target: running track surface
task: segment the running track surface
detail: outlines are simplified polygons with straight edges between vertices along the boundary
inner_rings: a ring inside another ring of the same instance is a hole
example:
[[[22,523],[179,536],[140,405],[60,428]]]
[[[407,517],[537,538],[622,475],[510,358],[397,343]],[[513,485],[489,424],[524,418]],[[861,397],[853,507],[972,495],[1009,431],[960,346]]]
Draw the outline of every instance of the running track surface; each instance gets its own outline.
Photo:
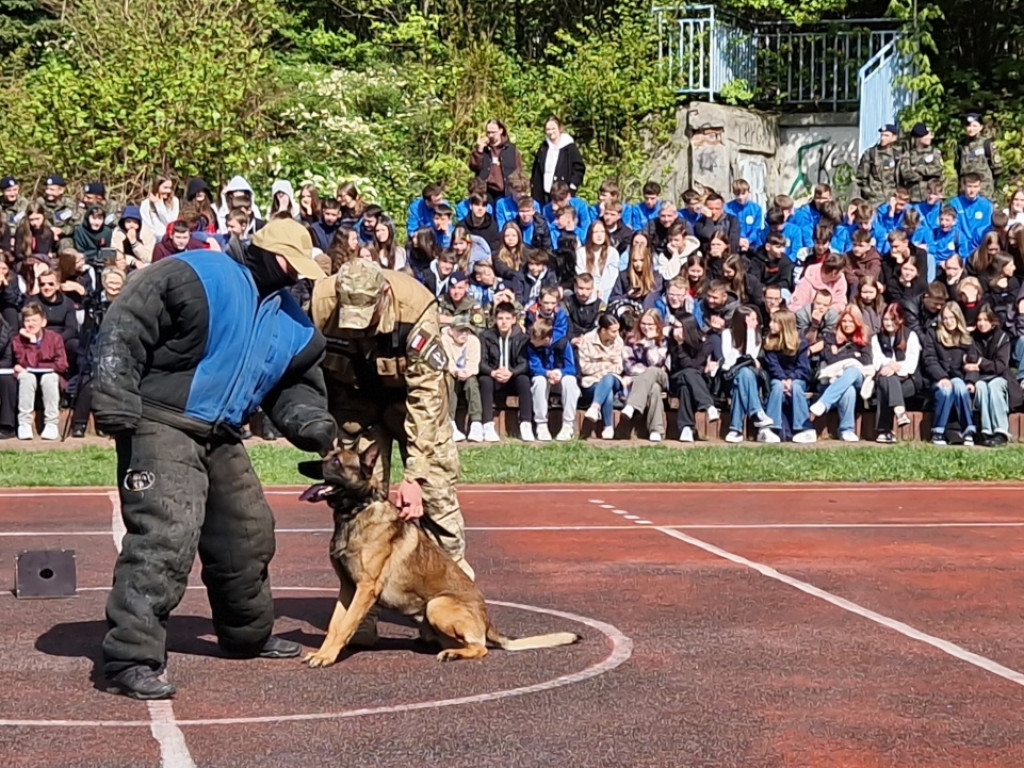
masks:
[[[191,588],[169,624],[170,677],[180,688],[172,703],[148,704],[101,693],[91,678],[104,628],[103,607],[115,555],[115,498],[106,490],[0,490],[0,762],[5,768],[71,766],[127,767],[440,766],[444,768],[554,766],[703,766],[1008,767],[1024,765],[1024,638],[1020,630],[1024,582],[1018,563],[1024,532],[1023,485],[932,485],[914,486],[713,486],[465,487],[462,491],[471,560],[498,627],[513,635],[571,629],[585,638],[573,647],[511,654],[495,650],[484,660],[441,664],[416,646],[412,627],[383,622],[381,648],[349,655],[329,670],[311,670],[294,661],[231,661],[217,657],[204,592]],[[296,489],[272,489],[269,496],[278,518],[278,552],[272,566],[279,634],[316,649],[331,611],[336,582],[326,558],[330,524],[327,507],[298,503]],[[15,553],[23,549],[75,549],[79,595],[68,600],[18,600],[12,595]]]

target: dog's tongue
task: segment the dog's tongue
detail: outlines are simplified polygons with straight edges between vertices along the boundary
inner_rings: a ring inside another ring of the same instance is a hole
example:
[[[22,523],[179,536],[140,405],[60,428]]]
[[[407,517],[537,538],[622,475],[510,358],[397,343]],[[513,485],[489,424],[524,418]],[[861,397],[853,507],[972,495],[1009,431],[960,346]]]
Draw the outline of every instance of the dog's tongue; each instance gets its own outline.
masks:
[[[309,487],[300,495],[299,500],[304,502],[309,501],[315,502],[321,500],[326,493],[331,487],[325,483],[318,483]]]

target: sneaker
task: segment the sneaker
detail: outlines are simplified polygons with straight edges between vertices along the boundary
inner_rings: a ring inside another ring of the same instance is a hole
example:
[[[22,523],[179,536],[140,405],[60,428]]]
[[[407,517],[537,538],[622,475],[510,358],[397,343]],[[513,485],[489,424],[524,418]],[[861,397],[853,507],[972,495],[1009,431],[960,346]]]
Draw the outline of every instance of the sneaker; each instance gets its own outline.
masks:
[[[877,435],[875,442],[879,443],[888,444],[892,444],[896,442],[895,437],[892,432],[882,432]]]
[[[614,427],[610,426],[607,426],[602,429],[601,435],[601,439],[606,440],[610,440],[614,439]]]
[[[33,431],[31,425],[25,424],[19,424],[17,431],[17,436],[19,440],[29,440],[33,439]]]
[[[964,435],[963,440],[963,445],[969,447],[973,447],[975,444],[973,433],[968,435]]]
[[[141,700],[160,700],[172,698],[177,689],[173,684],[160,679],[156,671],[145,665],[133,665],[108,679],[106,691],[113,694],[122,695]]]
[[[757,441],[763,443],[781,443],[781,438],[774,431],[769,428],[763,428],[759,430],[757,437]]]
[[[80,438],[84,438],[86,434],[86,425],[76,424],[78,425],[74,425],[71,433],[71,437],[76,439]]]
[[[725,437],[725,441],[729,443],[741,443],[744,441],[744,437],[742,433],[738,431],[734,430],[730,430]]]
[[[771,417],[766,414],[763,410],[758,410],[755,415],[754,425],[758,428],[764,428],[771,427],[774,423]]]
[[[716,406],[711,405],[706,410],[706,418],[708,422],[714,422],[719,420],[720,416],[720,413]]]
[[[6,440],[15,438],[17,434],[16,430],[7,428],[0,428],[0,440]]]
[[[634,406],[627,405],[622,408],[621,413],[622,417],[626,419],[631,419],[635,412]]]
[[[552,440],[552,437],[547,424],[538,424],[536,430],[536,440],[544,442],[548,442]]]
[[[949,445],[941,433],[937,434],[933,434],[932,439],[932,444],[938,446],[944,446]]]
[[[601,417],[600,411],[600,407],[597,405],[592,405],[585,411],[584,418],[591,421],[596,421]]]
[[[812,416],[816,417],[820,417],[824,415],[827,409],[825,405],[819,400],[810,406],[809,410]]]
[[[658,443],[662,442],[663,438],[660,432],[650,432],[648,440],[653,443]]]
[[[570,423],[565,423],[561,428],[555,437],[555,440],[562,442],[567,442],[573,440],[574,436],[574,426]],[[604,439],[610,439],[609,437]]]
[[[855,432],[851,430],[847,430],[840,433],[840,440],[847,442],[859,442],[860,438]]]
[[[519,423],[519,429],[520,439],[524,442],[533,442],[535,439],[531,422],[524,422]],[[538,436],[540,432],[540,428],[538,426]],[[548,435],[548,439],[550,439],[550,435]]]
[[[60,439],[60,434],[57,425],[53,424],[45,424],[40,436],[43,440],[54,441]]]
[[[280,435],[271,423],[269,419],[265,418],[264,417],[262,433],[262,439],[265,441],[276,441],[280,436]]]
[[[912,420],[905,411],[897,416],[896,423],[897,426],[900,427],[910,426],[912,424]]]
[[[683,427],[680,433],[679,440],[681,442],[691,443],[695,441],[693,430],[691,427]]]
[[[997,432],[992,435],[989,445],[991,447],[995,447],[1007,445],[1010,441],[1010,438],[1005,433]]]
[[[302,650],[301,644],[271,635],[260,648],[232,648],[221,646],[222,651],[226,657],[239,659],[250,658],[282,659],[298,657]]]
[[[799,444],[808,444],[815,443],[817,439],[817,432],[813,429],[807,429],[795,433],[792,439],[793,442]]]
[[[468,435],[469,442],[483,442],[484,436],[483,425],[479,422],[471,422],[470,429]]]
[[[453,432],[453,440],[456,442],[460,442],[466,440],[466,435],[459,430],[458,427],[454,421],[452,421],[451,425]]]
[[[482,425],[482,434],[484,442],[499,442],[500,438],[496,431],[496,429],[493,422],[489,422]]]

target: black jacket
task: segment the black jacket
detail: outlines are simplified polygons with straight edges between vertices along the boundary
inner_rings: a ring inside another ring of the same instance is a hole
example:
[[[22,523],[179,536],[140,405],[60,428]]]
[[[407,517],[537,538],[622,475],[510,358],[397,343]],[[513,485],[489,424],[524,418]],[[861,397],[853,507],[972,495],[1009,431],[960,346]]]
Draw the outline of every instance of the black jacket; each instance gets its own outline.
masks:
[[[657,252],[664,251],[667,244],[668,233],[668,229],[662,225],[659,218],[655,218],[650,221],[645,230],[649,237],[652,251]],[[693,229],[689,222],[681,216],[678,215],[673,225],[677,222],[682,222],[685,226],[687,234],[692,235]]]
[[[778,260],[771,259],[763,249],[753,254],[749,261],[748,277],[753,276],[762,287],[775,286],[792,292],[795,287],[794,264],[785,254]]]
[[[507,345],[507,367],[512,371],[513,376],[524,375],[528,374],[528,364],[526,347],[528,343],[528,336],[516,323],[512,328],[508,337],[505,341]],[[501,367],[501,350],[502,340],[496,327],[486,329],[481,337],[482,350],[481,354],[480,371],[480,376],[488,376],[495,370]]]
[[[583,183],[586,167],[575,141],[567,145],[560,149],[554,172],[552,183],[559,181],[564,181],[574,193]],[[544,189],[544,170],[549,148],[548,140],[541,143],[534,160],[531,173],[531,186],[533,198],[543,205],[549,201],[549,196]]]
[[[967,382],[974,382],[978,380],[980,374],[975,371],[964,371],[964,363],[978,360],[978,351],[973,342],[960,346],[948,347],[942,345],[938,339],[937,332],[933,330],[927,333],[926,340],[922,346],[922,366],[925,376],[931,383],[935,383],[944,378],[960,378]]]
[[[729,253],[739,253],[739,224],[737,219],[730,214],[724,212],[717,222],[706,216],[701,216],[694,227],[694,234],[700,240],[702,252],[707,254],[710,239],[715,232],[722,232],[728,237],[729,245]]]
[[[0,368],[13,368],[14,364],[13,349],[12,341],[16,330],[11,327],[2,316],[0,319]]]
[[[703,372],[708,361],[712,354],[712,344],[709,338],[705,337],[699,349],[695,351],[675,340],[674,335],[669,335],[668,347],[670,362],[670,371],[674,372],[686,369],[697,370]]]
[[[563,304],[568,314],[570,322],[569,335],[570,339],[578,337],[596,328],[598,317],[601,311],[601,302],[597,300],[592,300],[585,304],[580,303],[574,293],[566,293]]]
[[[987,334],[982,334],[977,330],[972,334],[979,356],[980,380],[990,380],[1002,377],[1007,381],[1008,391],[1008,401],[1011,411],[1019,408],[1024,402],[1024,394],[1016,378],[1012,373],[1010,360],[1012,343],[1008,334],[1002,328],[995,328]]]
[[[42,307],[46,316],[47,328],[60,334],[65,342],[78,337],[79,333],[79,325],[74,302],[69,297],[58,291],[54,301],[47,301],[40,295],[33,297]]]
[[[475,235],[480,237],[487,243],[491,250],[492,260],[500,248],[501,242],[501,238],[496,224],[492,215],[486,212],[480,221],[473,221],[471,214],[459,222],[458,226],[464,227],[471,235]]]

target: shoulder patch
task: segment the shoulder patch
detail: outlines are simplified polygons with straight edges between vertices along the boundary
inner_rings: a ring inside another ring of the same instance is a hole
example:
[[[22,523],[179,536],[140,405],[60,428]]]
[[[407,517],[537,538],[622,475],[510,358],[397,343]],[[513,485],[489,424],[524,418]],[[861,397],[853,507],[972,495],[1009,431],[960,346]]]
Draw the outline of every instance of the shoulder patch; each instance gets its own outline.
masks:
[[[443,371],[447,369],[447,356],[441,344],[435,340],[428,343],[423,350],[422,357],[429,367],[437,371]]]

